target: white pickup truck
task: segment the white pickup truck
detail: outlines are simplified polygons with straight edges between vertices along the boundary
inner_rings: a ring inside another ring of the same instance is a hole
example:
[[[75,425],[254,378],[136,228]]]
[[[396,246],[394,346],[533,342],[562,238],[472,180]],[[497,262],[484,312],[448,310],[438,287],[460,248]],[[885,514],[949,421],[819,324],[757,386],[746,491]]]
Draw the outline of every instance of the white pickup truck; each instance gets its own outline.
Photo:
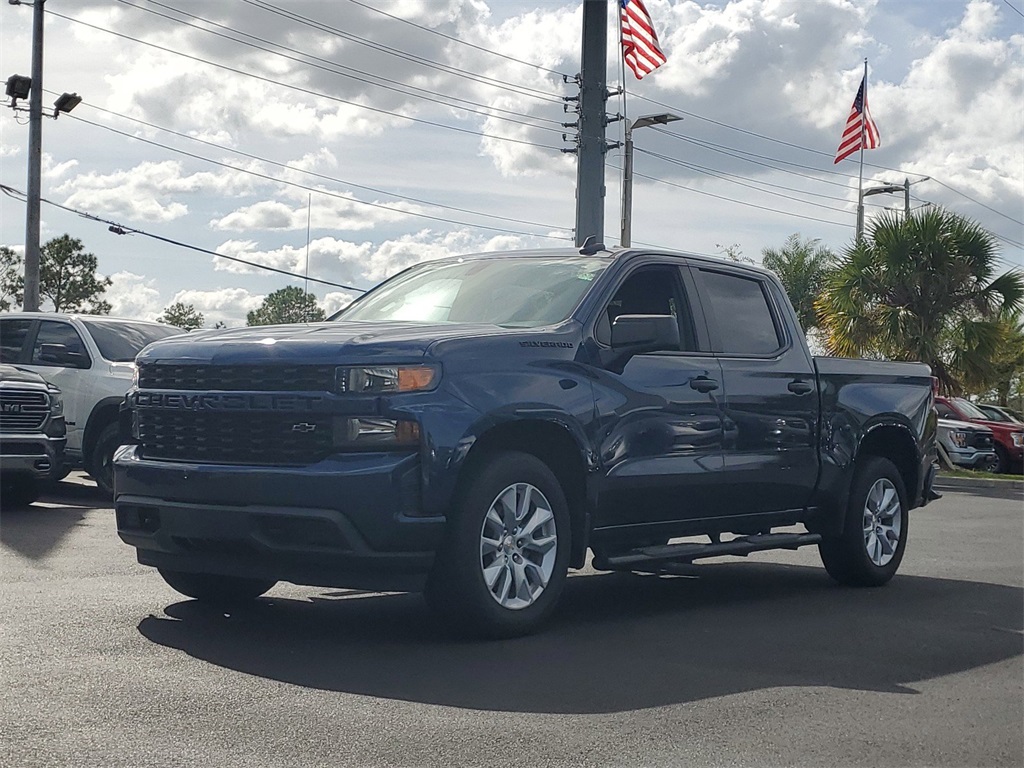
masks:
[[[53,474],[58,479],[75,467],[83,467],[106,493],[112,493],[112,454],[119,444],[118,427],[119,407],[132,382],[135,371],[134,357],[150,342],[184,332],[178,328],[151,322],[102,316],[39,312],[0,314],[0,362],[35,372],[58,387],[63,394],[67,439],[64,469]]]

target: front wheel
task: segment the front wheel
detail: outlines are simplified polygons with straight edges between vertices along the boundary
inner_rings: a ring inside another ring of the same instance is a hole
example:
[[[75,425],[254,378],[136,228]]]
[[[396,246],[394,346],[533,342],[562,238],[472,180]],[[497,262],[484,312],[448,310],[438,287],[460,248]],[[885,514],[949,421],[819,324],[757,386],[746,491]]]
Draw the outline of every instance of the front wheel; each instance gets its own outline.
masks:
[[[569,513],[564,494],[552,471],[534,456],[514,451],[491,455],[475,471],[458,498],[450,520],[446,540],[438,552],[426,589],[427,602],[460,633],[488,637],[512,637],[526,634],[537,628],[554,608],[566,580],[569,554]]]
[[[159,572],[166,583],[179,593],[198,600],[215,604],[229,604],[251,601],[269,591],[276,583],[275,581],[211,574],[174,571],[160,568]]]
[[[102,492],[109,496],[113,497],[113,455],[121,443],[118,423],[112,423],[104,427],[98,437],[91,454],[89,472]]]
[[[828,574],[840,583],[852,586],[879,586],[885,584],[895,575],[905,552],[908,530],[908,506],[903,481],[895,465],[889,460],[879,457],[868,457],[862,461],[856,472],[849,500],[843,533],[826,539],[819,544],[819,552]]]

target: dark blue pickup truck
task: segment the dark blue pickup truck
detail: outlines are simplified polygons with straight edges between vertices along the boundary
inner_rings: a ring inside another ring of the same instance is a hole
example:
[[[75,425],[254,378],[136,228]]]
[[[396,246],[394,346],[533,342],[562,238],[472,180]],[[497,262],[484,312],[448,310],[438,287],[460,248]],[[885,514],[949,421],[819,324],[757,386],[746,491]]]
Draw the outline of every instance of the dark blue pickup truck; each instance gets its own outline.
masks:
[[[909,510],[930,501],[936,424],[930,370],[922,364],[812,358],[785,293],[772,274],[752,267],[678,253],[595,248],[483,254],[419,264],[382,283],[327,323],[205,331],[153,343],[138,356],[138,379],[126,401],[132,439],[114,458],[118,534],[178,592],[206,601],[253,600],[281,580],[307,585],[425,592],[430,604],[462,630],[495,637],[531,631],[554,609],[569,568],[583,568],[589,551],[594,569],[672,572],[700,558],[817,544],[827,571],[844,585],[881,586],[893,576],[906,552]]]

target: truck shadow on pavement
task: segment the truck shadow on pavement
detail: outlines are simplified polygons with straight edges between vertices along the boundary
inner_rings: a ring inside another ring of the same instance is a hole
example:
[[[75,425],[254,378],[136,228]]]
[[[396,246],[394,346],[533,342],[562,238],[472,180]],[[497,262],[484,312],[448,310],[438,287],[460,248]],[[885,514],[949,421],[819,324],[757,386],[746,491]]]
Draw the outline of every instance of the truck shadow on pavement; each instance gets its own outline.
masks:
[[[915,695],[916,683],[1020,656],[1024,651],[1024,590],[1009,586],[900,575],[886,588],[868,591],[835,587],[820,568],[757,563],[701,565],[699,579],[612,574],[581,575],[570,578],[553,622],[538,635],[514,640],[477,642],[452,639],[432,617],[418,595],[379,595],[333,590],[302,600],[269,596],[238,613],[224,614],[194,601],[178,602],[139,623],[139,631],[151,641],[227,669],[315,689],[490,711],[587,714],[636,710],[782,686],[820,686]]]
[[[18,507],[3,507],[0,517],[0,545],[32,560],[43,559],[60,546],[69,533],[84,520],[91,510],[109,506],[110,502],[99,489],[92,485],[65,483],[60,483],[44,488],[39,501],[30,505]]]

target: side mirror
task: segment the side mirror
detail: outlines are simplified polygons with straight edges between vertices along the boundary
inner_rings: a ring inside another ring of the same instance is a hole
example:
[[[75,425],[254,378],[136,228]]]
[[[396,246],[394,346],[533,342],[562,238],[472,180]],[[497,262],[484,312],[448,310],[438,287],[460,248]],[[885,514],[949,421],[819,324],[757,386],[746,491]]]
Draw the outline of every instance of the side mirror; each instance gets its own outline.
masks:
[[[85,354],[78,352],[72,352],[63,344],[45,344],[40,345],[39,359],[44,362],[64,366],[83,369],[89,368],[90,364],[89,357]]]
[[[678,320],[672,315],[621,315],[613,321],[611,332],[611,345],[613,349],[637,354],[656,351],[671,351],[680,349],[680,338]]]

